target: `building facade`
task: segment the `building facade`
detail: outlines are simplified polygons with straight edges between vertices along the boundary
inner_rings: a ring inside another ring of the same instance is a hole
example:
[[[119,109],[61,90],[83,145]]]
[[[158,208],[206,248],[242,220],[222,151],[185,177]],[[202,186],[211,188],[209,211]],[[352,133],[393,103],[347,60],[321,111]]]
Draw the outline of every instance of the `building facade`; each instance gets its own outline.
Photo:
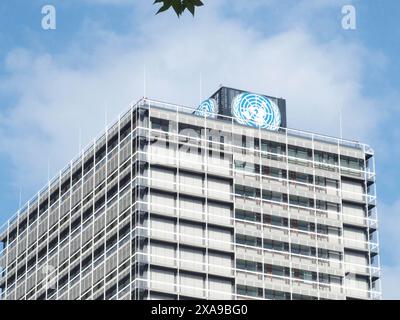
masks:
[[[134,105],[75,159],[0,229],[0,299],[360,299],[381,299],[378,229],[375,188],[374,152],[368,145],[280,127],[277,131],[242,124],[230,115],[208,112],[192,113],[194,109],[143,99]]]

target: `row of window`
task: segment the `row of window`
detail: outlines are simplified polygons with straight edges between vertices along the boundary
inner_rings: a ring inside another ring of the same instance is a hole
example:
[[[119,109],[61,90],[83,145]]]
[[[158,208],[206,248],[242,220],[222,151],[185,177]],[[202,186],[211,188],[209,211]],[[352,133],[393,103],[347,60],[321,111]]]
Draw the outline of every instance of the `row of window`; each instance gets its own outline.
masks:
[[[269,290],[268,289],[264,290],[261,288],[241,285],[237,285],[237,294],[239,295],[248,296],[273,300],[318,300],[318,298],[316,297],[297,294],[292,294],[288,292]]]
[[[321,248],[316,249],[315,247],[306,246],[297,244],[290,244],[286,242],[261,238],[252,236],[240,234],[236,234],[236,243],[238,244],[255,247],[290,253],[295,254],[303,255],[313,257],[317,257],[317,251],[318,253],[318,258],[329,259],[342,260],[342,254],[341,252],[329,250]]]
[[[340,204],[330,202],[321,200],[316,200],[299,196],[289,195],[289,199],[287,194],[268,190],[261,190],[257,188],[241,185],[235,185],[235,194],[240,196],[254,198],[261,198],[264,200],[278,202],[288,203],[291,205],[318,209],[328,211],[340,212]]]
[[[245,148],[249,148],[279,155],[289,155],[287,156],[308,160],[313,160],[313,150],[307,148],[290,145],[286,146],[285,144],[266,140],[260,140],[260,139],[247,136],[233,134],[233,145]],[[318,162],[330,164],[334,165],[338,165],[338,155],[332,153],[316,150],[314,150],[314,160]],[[355,158],[341,155],[340,160],[340,165],[349,168],[359,170],[364,170],[364,159]],[[193,137],[193,132],[199,139],[202,135],[203,127],[201,127],[184,123],[178,123],[178,132],[183,135],[188,134]],[[167,132],[173,132],[170,121],[152,117],[151,120],[151,129]],[[231,134],[220,131],[221,136],[218,142],[224,143],[224,141],[230,140]],[[208,135],[207,139],[216,138]]]
[[[305,270],[280,266],[267,264],[263,264],[259,262],[238,259],[236,262],[236,267],[242,270],[256,272],[264,273],[268,275],[271,275],[283,277],[290,277],[297,279],[316,282],[317,281],[328,284],[332,283],[338,285],[342,285],[342,279],[341,277],[323,273],[318,273],[313,271],[309,271]]]
[[[61,232],[59,236],[54,238],[49,242],[48,246],[44,246],[37,254],[30,258],[28,262],[20,267],[17,271],[7,278],[7,288],[11,287],[15,281],[19,279],[29,270],[51,251],[60,243],[64,241],[81,223],[79,222],[74,223],[74,229],[68,227]],[[93,260],[89,261],[94,261],[99,255],[104,253],[104,249],[107,251],[115,244],[118,238],[121,239],[130,231],[130,225],[128,224],[118,231],[95,251]],[[81,252],[79,249],[77,253],[70,251],[71,257],[68,262],[68,260],[60,267],[59,272],[65,269],[77,259],[81,256]],[[87,244],[82,242],[82,253],[94,244],[89,239]],[[95,242],[102,237],[104,233],[100,231],[92,241]],[[107,230],[110,231],[116,224],[115,222],[107,225]],[[120,219],[125,219],[129,211],[126,211],[125,214],[121,215]],[[79,217],[74,221],[80,221],[81,217]],[[8,267],[11,270],[14,263]],[[56,253],[59,252],[62,248],[57,251],[53,251]],[[60,285],[64,282],[60,279]],[[67,245],[68,241],[63,243]],[[52,255],[47,258],[50,259]],[[86,216],[90,218],[90,215]]]
[[[310,184],[314,184],[320,186],[334,188],[339,189],[339,181],[334,179],[324,178],[326,177],[315,176],[315,182],[313,175],[298,172],[290,171],[289,172],[285,169],[280,169],[252,163],[244,161],[235,160],[234,165],[236,170],[247,172],[254,174],[259,174],[276,178],[281,179],[287,179],[298,182],[303,183]]]
[[[291,219],[289,224],[288,218],[284,218],[282,217],[265,214],[262,215],[259,213],[236,209],[235,212],[235,216],[237,219],[244,220],[272,225],[286,228],[290,227],[290,228],[302,231],[311,232],[316,232],[322,234],[331,234],[341,236],[341,228],[336,227],[313,223],[295,219]]]
[[[55,198],[48,203],[49,199],[45,199],[40,206],[34,206],[30,210],[29,214],[30,215],[26,214],[24,219],[8,233],[8,240],[7,238],[7,234],[5,234],[5,238],[1,240],[5,245],[12,242],[17,236],[21,236],[23,232],[27,229],[29,220],[29,227],[40,217],[45,213],[48,213],[48,209],[56,202],[60,199],[60,197],[58,197],[59,189],[57,188],[50,197],[51,200],[53,194],[58,194]],[[128,160],[126,163],[113,173],[109,171],[109,177],[106,178],[110,183],[118,174],[118,173],[123,171],[130,163]],[[130,172],[120,180],[119,185],[121,190],[130,180]],[[115,184],[112,188],[108,190],[107,195],[108,199],[115,195],[118,190],[118,184]],[[96,201],[95,206],[95,211],[104,204],[105,199],[105,195]],[[100,185],[92,187],[94,190],[97,186],[97,192],[101,191],[105,186],[104,182]],[[88,202],[93,195],[93,192],[84,201],[83,205]],[[136,166],[134,165],[133,169],[135,173]],[[61,202],[67,200],[62,198],[61,197]],[[70,181],[69,177],[67,181]]]

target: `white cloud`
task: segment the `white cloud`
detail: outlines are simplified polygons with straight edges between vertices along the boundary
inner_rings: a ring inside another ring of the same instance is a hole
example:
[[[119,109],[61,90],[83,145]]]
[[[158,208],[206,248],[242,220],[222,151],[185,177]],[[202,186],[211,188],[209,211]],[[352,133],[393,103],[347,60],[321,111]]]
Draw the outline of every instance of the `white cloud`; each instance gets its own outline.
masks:
[[[53,174],[78,152],[80,129],[83,143],[87,143],[104,127],[106,106],[109,120],[125,109],[131,101],[143,97],[143,67],[147,68],[147,97],[193,106],[199,102],[199,78],[202,73],[204,98],[222,84],[286,98],[288,103],[288,122],[290,127],[335,135],[339,134],[339,106],[343,108],[345,137],[369,140],[380,120],[377,102],[363,95],[363,74],[366,62],[378,57],[369,53],[361,45],[350,44],[338,37],[321,43],[306,27],[287,27],[285,31],[269,37],[235,19],[222,18],[221,6],[227,1],[211,1],[194,20],[188,15],[179,20],[172,14],[153,16],[154,7],[150,4],[135,9],[147,12],[135,23],[136,29],[126,30],[126,35],[118,35],[89,21],[82,29],[74,44],[66,45],[64,55],[38,55],[31,51],[21,48],[10,51],[5,66],[10,76],[0,81],[0,92],[14,95],[16,102],[0,113],[0,152],[12,159],[16,184],[24,185],[25,193],[32,193],[46,181],[48,160]],[[382,208],[383,244],[399,243],[397,227],[400,223],[398,216],[400,204]],[[393,261],[384,264],[383,289],[387,298],[398,297],[397,291],[400,271],[400,258],[394,254]],[[291,15],[307,12],[322,2],[303,2]],[[254,1],[248,10],[259,10],[265,1]],[[94,4],[101,2],[105,4],[111,0],[86,0]],[[341,1],[333,0],[325,3],[331,6],[339,5]],[[242,2],[237,1],[235,9],[238,13]],[[127,4],[134,0],[119,0],[120,4]],[[270,0],[270,5],[276,5],[276,0]]]
[[[79,140],[79,130],[82,130],[82,141],[86,144],[104,127],[106,106],[109,120],[125,109],[132,100],[136,100],[143,96],[143,69],[145,64],[147,71],[147,96],[175,103],[194,106],[199,102],[199,78],[202,73],[204,98],[222,84],[286,98],[288,103],[288,122],[291,127],[335,135],[339,133],[339,106],[343,108],[345,137],[367,139],[379,121],[377,103],[362,94],[362,79],[366,61],[372,57],[361,46],[347,43],[338,38],[325,42],[318,41],[307,28],[294,27],[273,36],[267,36],[233,19],[223,19],[215,6],[209,6],[194,21],[189,15],[178,20],[172,15],[151,16],[134,23],[140,28],[128,30],[125,35],[118,35],[109,30],[96,28],[84,28],[75,43],[65,47],[65,55],[37,55],[26,49],[11,50],[5,64],[10,76],[0,81],[0,91],[11,93],[17,98],[16,102],[0,115],[0,152],[10,157],[14,165],[14,179],[31,193],[46,181],[48,161],[53,174],[78,152]],[[384,269],[384,288],[389,296],[396,297],[397,264]],[[90,50],[83,49],[79,41],[92,42]],[[390,229],[392,225],[400,225],[398,218],[396,224],[387,224],[383,219],[383,228]]]
[[[359,46],[345,43],[338,39],[320,44],[304,29],[293,29],[270,37],[266,37],[234,20],[222,20],[218,12],[210,9],[196,19],[184,17],[179,21],[166,16],[150,17],[148,22],[142,21],[140,30],[129,30],[123,37],[106,30],[96,29],[82,32],[84,39],[102,37],[102,42],[93,44],[90,54],[75,44],[66,50],[66,55],[35,55],[26,50],[20,49],[9,52],[6,66],[11,76],[0,84],[20,98],[16,103],[2,118],[0,130],[8,135],[0,141],[2,150],[12,157],[18,179],[22,183],[35,184],[47,177],[47,157],[53,170],[59,168],[78,150],[78,130],[82,129],[83,141],[87,142],[103,126],[105,109],[108,104],[108,118],[114,117],[132,101],[143,96],[143,69],[146,64],[148,97],[194,106],[199,100],[199,77],[203,75],[204,97],[213,92],[219,84],[223,84],[287,98],[289,126],[302,129],[337,135],[339,126],[338,107],[343,106],[345,118],[352,119],[345,128],[345,136],[364,138],[375,124],[375,102],[363,97],[360,91],[364,52]]]

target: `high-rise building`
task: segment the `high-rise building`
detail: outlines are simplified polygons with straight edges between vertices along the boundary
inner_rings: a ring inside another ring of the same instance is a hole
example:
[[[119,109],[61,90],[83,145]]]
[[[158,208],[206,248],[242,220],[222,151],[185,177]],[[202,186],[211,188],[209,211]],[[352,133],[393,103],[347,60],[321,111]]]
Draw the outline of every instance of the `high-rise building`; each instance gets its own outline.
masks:
[[[0,230],[0,299],[330,299],[381,299],[375,187],[374,153],[369,145],[286,128],[286,103],[283,99],[248,93],[224,87],[195,109],[144,99],[134,105],[52,180],[12,218]]]

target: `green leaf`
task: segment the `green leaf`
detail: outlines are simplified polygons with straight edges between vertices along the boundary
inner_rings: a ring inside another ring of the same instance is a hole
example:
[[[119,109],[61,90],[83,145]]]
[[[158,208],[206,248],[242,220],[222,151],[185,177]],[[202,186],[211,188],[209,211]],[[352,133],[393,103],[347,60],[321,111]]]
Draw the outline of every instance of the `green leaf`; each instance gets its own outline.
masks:
[[[200,0],[155,0],[153,4],[157,4],[162,3],[162,7],[160,8],[156,14],[158,14],[167,10],[171,8],[172,7],[179,18],[181,16],[186,9],[194,16],[195,14],[195,7],[199,7],[204,5],[202,1]]]
[[[203,6],[203,4],[201,0],[183,0],[183,2],[182,2],[185,8],[189,10],[192,14],[194,17],[195,12],[195,8],[201,6]]]
[[[178,17],[183,13],[185,9],[183,4],[181,0],[173,0],[172,2],[172,6],[174,10],[178,16]]]
[[[158,14],[167,10],[172,6],[172,0],[154,0],[156,1],[152,4],[161,3],[162,1],[163,5],[158,11],[156,14]]]

